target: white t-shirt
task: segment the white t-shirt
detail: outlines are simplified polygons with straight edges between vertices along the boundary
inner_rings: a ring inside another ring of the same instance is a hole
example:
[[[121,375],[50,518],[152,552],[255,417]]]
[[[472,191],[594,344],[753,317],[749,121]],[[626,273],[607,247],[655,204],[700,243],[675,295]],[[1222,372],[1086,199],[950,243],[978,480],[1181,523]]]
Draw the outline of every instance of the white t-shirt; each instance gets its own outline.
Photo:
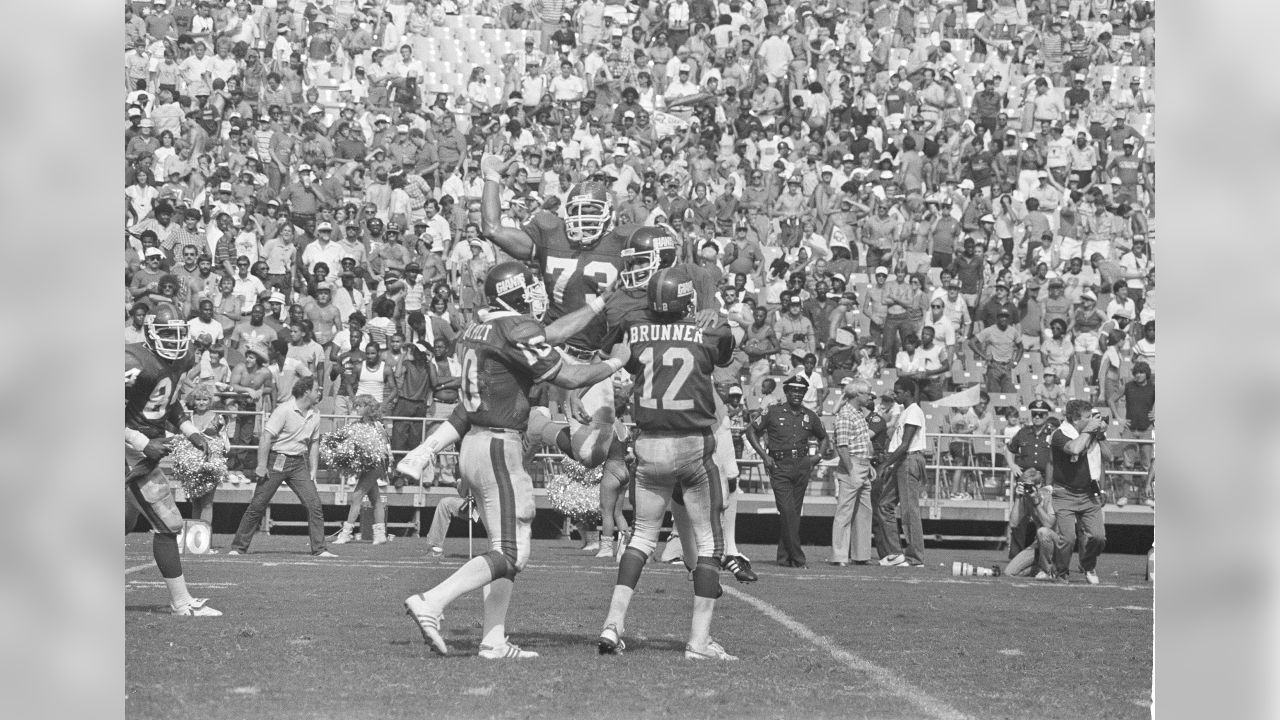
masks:
[[[925,426],[925,417],[923,411],[916,402],[908,406],[898,415],[888,449],[891,453],[902,444],[905,424],[916,425],[917,429],[908,448],[908,452],[922,452],[926,449]]]
[[[212,320],[207,323],[203,322],[199,317],[188,319],[187,323],[189,327],[189,336],[194,339],[198,337],[202,334],[206,334],[210,336],[212,342],[216,344],[223,340],[224,334],[222,325],[216,320]]]

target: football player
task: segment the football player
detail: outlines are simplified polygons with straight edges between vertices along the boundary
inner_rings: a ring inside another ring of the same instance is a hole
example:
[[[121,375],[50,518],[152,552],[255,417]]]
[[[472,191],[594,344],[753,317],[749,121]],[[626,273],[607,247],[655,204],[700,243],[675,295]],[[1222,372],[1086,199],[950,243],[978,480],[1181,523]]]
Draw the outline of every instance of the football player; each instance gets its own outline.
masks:
[[[641,227],[633,232],[622,255],[626,264],[621,276],[621,290],[608,298],[603,311],[607,332],[604,348],[608,349],[613,342],[622,337],[633,323],[646,321],[649,317],[647,286],[651,278],[661,270],[678,266],[693,279],[695,293],[694,303],[699,328],[725,327],[725,319],[720,313],[714,280],[706,270],[691,263],[677,263],[678,251],[677,241],[667,228],[659,227]],[[739,471],[726,410],[717,393],[715,400],[717,422],[714,428],[716,462],[725,485],[721,495],[725,497],[722,524],[725,541],[724,567],[740,582],[753,582],[758,579],[746,557],[741,555],[736,544],[736,521]],[[601,484],[601,509],[604,529],[599,556],[603,556],[612,536],[610,510],[620,499],[621,487],[626,485],[625,474],[616,482],[610,470],[614,463],[606,462]],[[678,531],[687,567],[695,556],[692,537]]]
[[[458,460],[462,478],[474,494],[490,541],[490,552],[472,559],[434,588],[405,600],[406,610],[435,652],[449,653],[439,628],[444,608],[464,593],[483,587],[484,624],[479,656],[488,659],[525,659],[539,656],[510,643],[505,632],[505,619],[516,575],[528,561],[531,543],[531,524],[535,514],[532,480],[523,465],[523,438],[530,414],[529,391],[536,382],[548,382],[565,389],[586,387],[607,379],[625,363],[621,356],[590,364],[568,364],[546,340],[541,318],[546,307],[545,287],[522,262],[508,261],[495,266],[484,280],[488,306],[477,321],[467,326],[456,341],[456,352],[463,373],[456,416],[442,425],[399,463],[397,470],[417,480],[440,449],[462,437]],[[621,345],[617,355],[627,352]]]
[[[165,437],[166,429],[181,432],[195,447],[208,452],[207,439],[192,422],[178,396],[183,376],[195,363],[190,347],[189,327],[173,305],[161,302],[144,320],[144,341],[125,345],[126,363],[125,376],[126,534],[135,527],[139,513],[146,517],[153,529],[153,557],[170,594],[170,612],[180,616],[221,616],[221,612],[207,605],[207,599],[191,597],[185,581],[177,541],[184,524],[172,491],[158,463],[171,449]]]
[[[583,181],[569,189],[562,216],[538,210],[522,227],[504,227],[501,222],[501,187],[504,162],[499,156],[485,155],[480,163],[484,182],[481,211],[481,233],[513,258],[536,263],[545,286],[549,289],[547,319],[553,323],[545,340],[552,345],[562,345],[567,364],[585,364],[597,359],[605,331],[604,321],[597,317],[569,333],[561,333],[554,321],[590,305],[599,310],[602,292],[615,283],[623,266],[622,254],[632,227],[616,228],[614,210],[608,188],[600,181]],[[600,382],[572,398],[568,434],[550,423],[550,413],[544,408],[536,408],[530,420],[530,437],[557,447],[589,468],[603,463],[613,442],[615,413],[612,382]]]
[[[600,654],[616,654],[625,649],[623,636],[627,610],[645,563],[654,550],[667,505],[677,494],[688,515],[688,532],[696,541],[696,562],[693,569],[694,603],[690,634],[684,653],[687,659],[737,660],[710,637],[710,626],[720,589],[719,574],[723,545],[720,520],[723,487],[713,455],[716,396],[711,375],[714,366],[727,366],[732,360],[735,342],[726,326],[703,330],[694,320],[694,280],[684,267],[659,270],[647,287],[649,320],[630,324],[622,347],[628,347],[627,370],[636,376],[633,414],[639,433],[634,449],[636,461],[634,533],[620,560],[616,583],[598,644]]]

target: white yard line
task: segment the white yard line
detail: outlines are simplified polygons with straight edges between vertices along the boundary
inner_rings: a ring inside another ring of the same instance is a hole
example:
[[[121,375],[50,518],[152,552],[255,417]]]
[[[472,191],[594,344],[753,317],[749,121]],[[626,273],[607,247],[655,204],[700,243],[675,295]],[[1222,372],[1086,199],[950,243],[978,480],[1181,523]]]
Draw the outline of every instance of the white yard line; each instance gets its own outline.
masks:
[[[773,605],[730,586],[725,585],[724,591],[749,605],[819,649],[828,652],[835,660],[851,670],[867,674],[872,681],[889,692],[910,702],[924,715],[942,720],[963,720],[968,716],[940,700],[911,685],[893,672],[845,650],[828,638],[814,632]]]
[[[126,568],[124,572],[126,576],[142,570],[153,566],[155,562],[148,562],[141,564]]]

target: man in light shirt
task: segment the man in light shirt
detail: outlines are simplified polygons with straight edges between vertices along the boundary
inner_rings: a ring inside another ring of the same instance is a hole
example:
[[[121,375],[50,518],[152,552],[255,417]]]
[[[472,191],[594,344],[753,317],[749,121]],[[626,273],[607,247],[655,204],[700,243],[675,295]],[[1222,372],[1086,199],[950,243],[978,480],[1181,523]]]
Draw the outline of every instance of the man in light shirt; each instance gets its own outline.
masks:
[[[917,382],[907,378],[898,378],[894,385],[894,398],[904,409],[897,416],[888,448],[888,453],[876,469],[880,484],[878,521],[873,528],[877,548],[881,554],[880,566],[923,567],[924,541],[919,506],[920,489],[925,477],[924,451],[926,447],[925,416],[917,401]],[[900,514],[907,542],[904,553],[899,537],[898,520],[895,514]]]

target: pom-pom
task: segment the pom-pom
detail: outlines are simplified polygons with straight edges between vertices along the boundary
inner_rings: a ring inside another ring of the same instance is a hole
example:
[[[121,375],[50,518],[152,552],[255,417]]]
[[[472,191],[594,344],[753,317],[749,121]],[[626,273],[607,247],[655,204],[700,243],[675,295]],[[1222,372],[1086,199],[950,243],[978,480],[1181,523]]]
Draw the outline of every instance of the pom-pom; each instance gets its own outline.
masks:
[[[320,438],[320,454],[323,463],[344,475],[361,475],[372,470],[386,469],[391,460],[391,450],[381,426],[370,423],[352,423],[324,435]]]
[[[590,469],[574,461],[566,459],[562,465],[562,472],[551,477],[547,484],[547,491],[552,507],[576,522],[592,523],[600,521],[599,498],[599,485],[602,474],[602,468]]]
[[[189,498],[198,498],[210,493],[221,483],[228,473],[226,454],[229,448],[227,442],[220,437],[208,437],[209,455],[197,448],[183,436],[173,439],[169,456],[171,460],[174,477],[182,484]]]

